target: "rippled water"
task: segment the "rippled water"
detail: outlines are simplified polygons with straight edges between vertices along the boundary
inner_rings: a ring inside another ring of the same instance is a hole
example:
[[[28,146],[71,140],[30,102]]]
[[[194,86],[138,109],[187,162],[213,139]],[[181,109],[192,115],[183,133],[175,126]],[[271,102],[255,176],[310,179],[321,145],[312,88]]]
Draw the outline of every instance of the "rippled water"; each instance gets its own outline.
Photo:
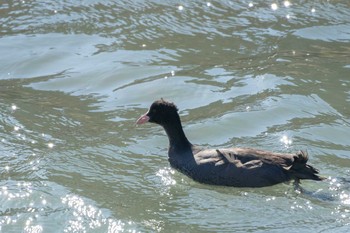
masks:
[[[284,1],[98,1],[24,1],[0,1],[0,204],[0,232],[200,232],[348,232],[350,223],[350,107],[350,2],[346,0]],[[160,96],[178,104],[186,133],[193,143],[210,147],[246,146],[284,152],[290,152],[303,149],[308,151],[311,163],[330,179],[324,182],[303,181],[302,186],[306,191],[299,193],[289,183],[258,189],[207,186],[197,183],[170,168],[167,159],[167,139],[162,129],[154,124],[135,128],[134,121]]]

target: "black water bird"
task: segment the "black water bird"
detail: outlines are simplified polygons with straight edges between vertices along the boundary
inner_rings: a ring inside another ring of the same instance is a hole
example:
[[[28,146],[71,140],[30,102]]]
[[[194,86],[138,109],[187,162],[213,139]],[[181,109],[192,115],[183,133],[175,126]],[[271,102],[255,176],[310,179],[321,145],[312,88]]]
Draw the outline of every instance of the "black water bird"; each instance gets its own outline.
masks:
[[[136,122],[136,124],[143,124],[147,122],[151,122],[161,125],[165,130],[169,140],[169,146],[168,155],[171,166],[190,177],[194,180],[206,184],[242,187],[260,187],[269,186],[288,181],[293,180],[297,183],[302,179],[307,179],[319,181],[325,178],[318,175],[318,170],[307,164],[308,156],[306,152],[300,151],[296,153],[277,153],[263,150],[248,148],[235,148],[207,149],[195,146],[189,142],[183,130],[177,108],[174,104],[161,99],[154,102],[149,109],[147,113],[141,116]]]

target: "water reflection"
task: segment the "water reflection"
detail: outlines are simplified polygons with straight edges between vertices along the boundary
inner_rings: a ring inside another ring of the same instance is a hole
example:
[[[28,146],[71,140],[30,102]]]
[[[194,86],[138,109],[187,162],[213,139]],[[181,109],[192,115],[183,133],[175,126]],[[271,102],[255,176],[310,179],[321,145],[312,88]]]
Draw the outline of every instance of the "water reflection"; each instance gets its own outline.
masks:
[[[39,233],[43,232],[43,227],[40,225],[32,225],[32,223],[33,219],[31,218],[30,218],[26,221],[24,229],[24,232],[29,233]]]
[[[172,176],[175,172],[173,169],[167,167],[167,168],[160,169],[156,174],[156,175],[160,177],[162,182],[165,186],[169,186],[174,185],[176,184],[176,180],[173,179]]]
[[[209,1],[174,2],[153,0],[141,1],[28,1],[3,2],[1,6],[0,31],[0,45],[2,53],[0,60],[0,203],[0,230],[4,232],[53,232],[92,231],[105,232],[166,231],[170,232],[233,231],[273,231],[295,227],[299,230],[330,231],[334,229],[348,231],[349,217],[349,182],[345,178],[349,177],[349,79],[349,5],[348,1]],[[308,150],[311,164],[315,164],[330,180],[320,183],[302,182],[308,193],[297,193],[287,184],[259,190],[204,186],[193,182],[169,167],[166,150],[167,140],[160,128],[148,127],[135,129],[133,122],[154,100],[163,97],[178,103],[187,133],[194,143],[211,146],[248,146],[280,151]]]
[[[6,232],[12,231],[14,229],[18,229],[18,231],[31,232],[44,232],[48,231],[73,232],[83,232],[91,230],[95,230],[107,232],[118,232],[122,231],[133,232],[137,232],[132,221],[125,223],[110,216],[93,204],[88,204],[86,200],[74,194],[63,194],[66,192],[63,187],[48,183],[40,185],[39,183],[25,182],[18,182],[15,184],[8,183],[1,186],[0,193],[0,201],[6,200],[6,206],[12,206],[0,212],[0,228]],[[55,192],[62,195],[60,204],[56,201],[59,196],[53,196],[50,194],[43,192],[45,186],[51,188],[55,187]],[[51,216],[56,219],[61,219],[61,223],[46,225],[45,217]],[[22,230],[19,229],[23,226]]]
[[[333,197],[340,202],[331,212],[331,216],[332,215],[336,216],[337,222],[341,223],[342,224],[349,225],[350,223],[350,183],[348,179],[340,178],[334,178],[330,177],[329,180],[330,180],[329,185],[330,183],[329,190],[333,192],[332,193]]]
[[[65,205],[73,211],[72,214],[74,217],[69,220],[69,224],[65,227],[64,232],[78,232],[85,231],[88,229],[95,229],[101,227],[101,225],[106,223],[111,224],[106,219],[102,217],[102,211],[95,209],[95,207],[91,205],[86,205],[83,200],[83,199],[77,196],[73,195],[67,195],[61,198],[63,204]],[[120,224],[117,229],[123,229],[123,226]],[[115,228],[114,224],[112,223],[112,228]]]
[[[283,135],[280,140],[280,142],[282,142],[286,148],[289,148],[292,144],[292,139],[287,136],[288,135]]]

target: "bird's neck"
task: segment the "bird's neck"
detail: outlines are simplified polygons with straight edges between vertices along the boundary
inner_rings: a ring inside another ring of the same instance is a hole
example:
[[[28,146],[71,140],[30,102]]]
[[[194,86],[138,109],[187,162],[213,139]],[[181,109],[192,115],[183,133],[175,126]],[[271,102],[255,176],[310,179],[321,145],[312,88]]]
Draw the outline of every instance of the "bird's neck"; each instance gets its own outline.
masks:
[[[191,150],[192,145],[187,138],[183,130],[180,119],[177,120],[177,121],[170,125],[168,124],[162,126],[165,130],[169,140],[169,151],[175,152],[175,153],[179,154],[188,150]]]

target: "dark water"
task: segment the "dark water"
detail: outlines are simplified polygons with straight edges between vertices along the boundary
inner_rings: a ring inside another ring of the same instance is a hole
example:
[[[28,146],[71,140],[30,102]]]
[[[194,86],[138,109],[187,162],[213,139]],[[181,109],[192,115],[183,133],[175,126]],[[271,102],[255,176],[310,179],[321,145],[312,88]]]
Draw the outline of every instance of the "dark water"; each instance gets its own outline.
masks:
[[[0,8],[0,232],[287,232],[348,232],[350,228],[350,46],[350,2],[346,0],[284,1],[92,1],[1,1]],[[211,147],[246,146],[284,152],[307,149],[312,164],[321,170],[322,175],[330,178],[324,182],[303,181],[304,193],[296,192],[290,183],[259,189],[216,187],[199,184],[170,168],[167,159],[167,139],[162,129],[154,125],[135,127],[134,122],[160,96],[178,104],[186,133],[193,143]]]

